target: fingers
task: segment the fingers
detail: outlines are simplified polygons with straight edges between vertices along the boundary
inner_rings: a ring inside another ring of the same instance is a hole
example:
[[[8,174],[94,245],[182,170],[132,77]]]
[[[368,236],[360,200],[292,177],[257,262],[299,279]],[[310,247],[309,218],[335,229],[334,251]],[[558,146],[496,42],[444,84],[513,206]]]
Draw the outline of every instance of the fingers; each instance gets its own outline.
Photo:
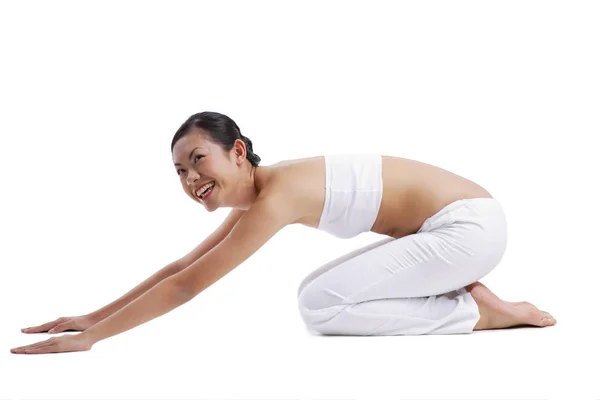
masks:
[[[69,324],[65,323],[62,323],[64,324],[60,324],[49,330],[49,331],[47,332],[52,334],[61,332],[69,328],[66,326]]]
[[[42,325],[37,326],[23,329],[22,330],[23,333],[36,333],[45,332],[52,328],[52,327],[56,326],[59,320],[57,318],[57,320],[46,323]]]
[[[54,343],[49,343],[51,344],[45,344],[41,346],[35,347],[28,347],[22,350],[10,351],[16,354],[41,354],[45,353],[56,352],[56,347]]]
[[[40,342],[27,346],[23,346],[29,349],[31,349],[41,347],[54,343],[54,338],[52,338],[45,341]]]
[[[52,353],[57,352],[55,347],[51,345],[46,345],[48,346],[32,349],[27,350],[23,353],[28,354],[37,354]]]
[[[12,354],[13,353],[25,353],[31,350],[34,350],[48,346],[53,344],[54,340],[54,338],[52,338],[45,341],[35,343],[30,345],[22,346],[15,348],[11,349]]]

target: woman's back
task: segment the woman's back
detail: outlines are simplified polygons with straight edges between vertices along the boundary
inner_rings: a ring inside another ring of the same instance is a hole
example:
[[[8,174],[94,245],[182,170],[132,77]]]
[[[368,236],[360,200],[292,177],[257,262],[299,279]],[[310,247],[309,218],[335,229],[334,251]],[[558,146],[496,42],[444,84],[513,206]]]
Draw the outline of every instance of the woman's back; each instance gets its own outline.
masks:
[[[491,194],[478,184],[436,166],[400,157],[350,154],[328,156],[330,172],[326,173],[325,157],[321,156],[283,161],[273,165],[265,167],[257,177],[257,186],[281,193],[298,209],[301,216],[294,222],[315,228],[319,227],[326,205],[326,186],[336,185],[336,182],[326,182],[326,178],[351,174],[375,181],[379,176],[382,183],[380,206],[371,231],[397,238],[416,233],[426,219],[439,211],[445,206],[459,199],[478,198],[492,198]],[[374,182],[362,182],[370,188],[375,188]],[[362,165],[361,170],[357,171],[357,165]],[[354,198],[349,202],[355,202]]]

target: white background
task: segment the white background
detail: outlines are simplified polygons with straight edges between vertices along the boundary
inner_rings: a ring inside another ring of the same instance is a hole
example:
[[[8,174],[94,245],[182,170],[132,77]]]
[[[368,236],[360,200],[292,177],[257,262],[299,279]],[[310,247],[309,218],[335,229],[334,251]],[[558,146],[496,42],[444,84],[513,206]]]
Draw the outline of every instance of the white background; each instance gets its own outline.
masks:
[[[592,383],[598,355],[598,170],[600,90],[600,13],[596,2],[230,2],[52,2],[3,2],[0,6],[0,82],[1,264],[0,399],[203,398],[223,399],[486,398],[598,398],[600,391]],[[503,204],[509,223],[509,243],[502,263],[481,281],[504,300],[528,300],[557,318],[557,326],[478,332],[469,335],[372,337],[323,337],[307,333],[297,309],[296,288],[305,275],[335,257],[382,238],[370,231],[347,241],[301,225],[286,227],[243,264],[179,309],[97,344],[88,352],[39,355],[12,355],[9,349],[47,339],[48,334],[24,335],[19,329],[66,316],[89,313],[117,298],[162,267],[191,250],[219,225],[230,209],[224,207],[210,214],[183,193],[171,161],[170,144],[177,127],[191,114],[212,110],[231,116],[251,141],[264,166],[288,159],[334,153],[364,152],[400,156],[434,164],[481,184]]]

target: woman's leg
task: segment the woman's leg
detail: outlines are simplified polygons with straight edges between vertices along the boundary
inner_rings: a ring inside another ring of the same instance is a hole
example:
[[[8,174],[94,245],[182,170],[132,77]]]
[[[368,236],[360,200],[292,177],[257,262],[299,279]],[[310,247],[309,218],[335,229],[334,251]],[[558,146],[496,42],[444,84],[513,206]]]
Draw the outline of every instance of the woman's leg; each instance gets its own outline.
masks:
[[[307,276],[304,279],[299,286],[297,294],[299,296],[303,289],[311,282],[315,279],[336,266],[344,262],[376,247],[378,247],[395,239],[392,237],[388,237],[378,241],[365,246],[356,250],[354,250],[331,261],[320,267],[312,272]]]
[[[309,328],[324,334],[374,335],[470,333],[480,318],[479,310],[476,302],[464,286],[477,281],[491,271],[502,258],[506,245],[506,222],[501,208],[495,199],[466,199],[452,203],[426,221],[418,233],[398,239],[387,238],[335,260],[316,271],[304,280],[299,291],[299,306],[302,317]]]

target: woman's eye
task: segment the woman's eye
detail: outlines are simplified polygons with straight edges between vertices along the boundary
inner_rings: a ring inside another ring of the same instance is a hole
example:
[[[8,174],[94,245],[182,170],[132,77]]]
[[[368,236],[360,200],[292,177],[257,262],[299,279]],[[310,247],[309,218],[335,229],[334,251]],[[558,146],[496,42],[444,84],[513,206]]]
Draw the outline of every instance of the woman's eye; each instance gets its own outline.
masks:
[[[196,155],[194,158],[194,162],[196,162],[198,157],[205,157],[201,155]],[[176,171],[177,175],[180,175],[180,171],[184,171],[183,169],[179,169]]]

